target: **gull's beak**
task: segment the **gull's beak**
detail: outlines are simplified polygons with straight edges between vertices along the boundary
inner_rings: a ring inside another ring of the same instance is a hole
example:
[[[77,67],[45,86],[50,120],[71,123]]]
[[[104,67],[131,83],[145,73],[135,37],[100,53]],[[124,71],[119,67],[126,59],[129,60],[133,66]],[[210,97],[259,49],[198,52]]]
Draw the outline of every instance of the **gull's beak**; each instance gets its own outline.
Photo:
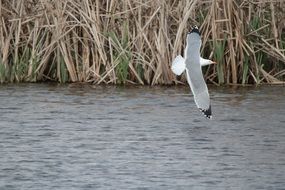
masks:
[[[212,64],[219,64],[217,62],[213,61],[212,60]]]

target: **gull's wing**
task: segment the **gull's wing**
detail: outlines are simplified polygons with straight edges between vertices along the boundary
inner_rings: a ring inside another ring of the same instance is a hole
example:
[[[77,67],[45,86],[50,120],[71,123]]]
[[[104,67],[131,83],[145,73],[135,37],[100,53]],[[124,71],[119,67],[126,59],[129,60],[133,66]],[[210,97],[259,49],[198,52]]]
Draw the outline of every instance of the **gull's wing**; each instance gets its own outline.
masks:
[[[209,95],[207,86],[204,80],[200,63],[200,53],[201,39],[199,31],[196,27],[187,35],[187,43],[185,51],[185,58],[186,70],[187,80],[191,88],[192,92],[194,96],[194,100],[197,106],[204,114],[207,118],[211,118],[211,108]]]
[[[180,55],[179,55],[173,60],[172,64],[171,69],[175,75],[181,75],[184,71],[186,66],[185,65],[185,59]]]

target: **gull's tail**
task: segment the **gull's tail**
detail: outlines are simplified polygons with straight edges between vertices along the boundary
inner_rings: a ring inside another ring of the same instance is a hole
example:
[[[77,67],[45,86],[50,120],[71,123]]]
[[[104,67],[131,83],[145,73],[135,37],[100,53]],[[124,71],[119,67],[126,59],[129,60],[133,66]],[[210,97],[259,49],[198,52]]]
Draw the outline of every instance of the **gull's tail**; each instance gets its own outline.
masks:
[[[173,60],[172,64],[171,69],[175,75],[181,75],[184,71],[186,67],[185,63],[185,59],[180,55],[179,55]]]

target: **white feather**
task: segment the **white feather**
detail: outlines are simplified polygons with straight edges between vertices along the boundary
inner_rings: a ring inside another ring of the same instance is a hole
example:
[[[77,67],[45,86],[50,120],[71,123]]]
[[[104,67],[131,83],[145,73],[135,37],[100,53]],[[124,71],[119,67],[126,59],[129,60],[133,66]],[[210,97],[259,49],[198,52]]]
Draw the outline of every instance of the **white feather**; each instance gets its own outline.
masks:
[[[181,75],[184,71],[186,67],[185,63],[185,59],[180,55],[179,55],[173,60],[172,64],[171,69],[175,75]]]
[[[175,75],[180,75],[184,72],[186,67],[185,60],[181,55],[179,55],[173,60],[172,64],[171,69]],[[203,59],[205,58],[200,57],[200,65],[203,66],[209,65],[213,63],[213,62],[208,59]]]

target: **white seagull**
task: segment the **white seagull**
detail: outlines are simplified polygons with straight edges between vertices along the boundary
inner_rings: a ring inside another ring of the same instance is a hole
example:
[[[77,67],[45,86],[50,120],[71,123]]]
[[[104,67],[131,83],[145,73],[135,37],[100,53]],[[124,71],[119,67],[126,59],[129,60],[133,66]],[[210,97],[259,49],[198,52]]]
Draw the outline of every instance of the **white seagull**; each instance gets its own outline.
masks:
[[[202,113],[209,119],[212,117],[210,99],[207,86],[203,77],[201,66],[217,63],[210,60],[201,58],[200,55],[201,39],[199,29],[195,25],[191,32],[188,32],[186,42],[187,42],[184,54],[185,59],[180,55],[176,57],[172,63],[171,70],[177,75],[181,75],[186,69],[186,74],[188,83],[191,89],[194,96],[194,100],[197,106]]]

